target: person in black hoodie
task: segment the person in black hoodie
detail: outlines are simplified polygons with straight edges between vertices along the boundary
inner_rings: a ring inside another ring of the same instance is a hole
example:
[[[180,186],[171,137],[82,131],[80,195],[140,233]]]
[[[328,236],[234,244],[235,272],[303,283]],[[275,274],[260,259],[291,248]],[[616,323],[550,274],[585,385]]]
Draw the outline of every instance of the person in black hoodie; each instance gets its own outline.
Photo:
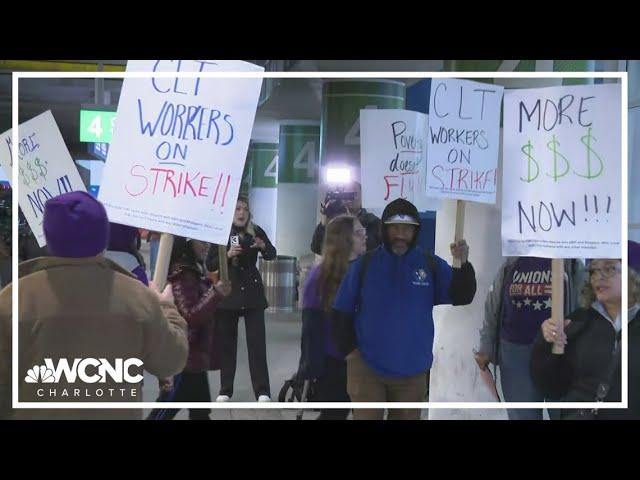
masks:
[[[355,216],[366,230],[367,236],[367,251],[373,250],[379,246],[381,242],[380,234],[381,222],[377,216],[361,208],[361,184],[356,182],[351,188],[354,194],[354,199],[345,201],[326,198],[325,203],[321,205],[321,220],[318,224],[314,232],[311,243],[311,251],[318,255],[322,255],[322,250],[326,226],[328,222],[337,216],[346,214]]]
[[[583,292],[582,307],[571,314],[565,321],[565,331],[558,330],[550,318],[543,323],[531,356],[531,375],[539,389],[550,398],[565,402],[618,402],[622,401],[621,376],[621,262],[617,259],[596,259],[589,264],[589,280]],[[628,334],[629,368],[629,409],[564,409],[560,411],[560,419],[640,419],[640,396],[638,381],[640,374],[640,278],[633,268],[639,266],[634,264],[632,250],[639,247],[630,242]],[[565,353],[560,355],[551,352],[554,343],[565,345]]]
[[[352,402],[422,402],[426,395],[426,379],[433,360],[434,323],[432,315],[433,307],[442,304],[467,305],[472,302],[477,288],[474,268],[468,260],[469,247],[463,239],[450,244],[451,256],[461,262],[461,268],[452,268],[443,258],[423,252],[417,244],[420,222],[417,208],[405,199],[399,198],[387,204],[382,215],[383,228],[382,233],[383,245],[366,253],[350,265],[334,299],[331,321],[333,337],[339,353],[345,356],[347,363],[347,389]],[[389,419],[420,419],[420,409],[390,409]],[[384,410],[356,409],[353,414],[354,419],[383,419]]]
[[[250,373],[255,396],[258,401],[270,401],[270,387],[266,353],[265,320],[264,310],[268,307],[261,276],[256,266],[258,252],[266,261],[276,258],[276,251],[263,229],[251,222],[248,198],[239,196],[236,206],[230,238],[227,248],[227,260],[229,267],[229,278],[232,288],[231,294],[220,303],[216,315],[216,330],[220,351],[221,386],[217,401],[227,401],[232,397],[236,367],[238,326],[239,317],[244,317],[246,331]],[[208,271],[215,271],[219,269],[218,247],[209,249],[206,264]]]

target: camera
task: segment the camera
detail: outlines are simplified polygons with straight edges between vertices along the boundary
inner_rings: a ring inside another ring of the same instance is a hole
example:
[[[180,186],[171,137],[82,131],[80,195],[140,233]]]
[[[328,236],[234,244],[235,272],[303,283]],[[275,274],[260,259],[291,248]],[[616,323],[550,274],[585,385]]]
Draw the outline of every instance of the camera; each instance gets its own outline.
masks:
[[[325,199],[325,204],[332,200],[347,201],[354,201],[356,197],[356,192],[348,192],[342,191],[336,190],[338,191],[331,191],[327,192]]]
[[[356,196],[356,192],[347,192],[337,190],[339,191],[329,191],[326,195],[324,204],[321,209],[321,213],[325,215],[329,220],[339,215],[346,214],[349,212],[345,202],[350,201],[354,201]]]

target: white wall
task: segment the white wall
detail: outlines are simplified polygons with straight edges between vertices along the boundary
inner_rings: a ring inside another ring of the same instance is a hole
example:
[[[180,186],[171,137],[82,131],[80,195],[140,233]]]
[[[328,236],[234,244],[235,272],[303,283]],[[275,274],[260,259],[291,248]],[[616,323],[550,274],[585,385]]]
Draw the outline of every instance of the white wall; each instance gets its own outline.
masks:
[[[276,241],[276,219],[277,197],[277,188],[265,188],[251,187],[249,190],[249,200],[253,222],[263,228],[269,239],[277,248]]]
[[[276,214],[277,224],[275,244],[279,255],[300,257],[311,253],[310,247],[311,241],[316,225],[317,195],[318,184],[278,183],[277,194],[277,210]]]

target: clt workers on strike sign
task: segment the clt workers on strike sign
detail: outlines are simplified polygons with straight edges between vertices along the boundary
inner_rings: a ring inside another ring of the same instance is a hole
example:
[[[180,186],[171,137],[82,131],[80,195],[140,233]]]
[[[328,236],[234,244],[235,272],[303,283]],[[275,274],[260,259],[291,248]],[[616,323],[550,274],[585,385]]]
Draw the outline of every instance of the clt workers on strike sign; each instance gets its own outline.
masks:
[[[262,80],[258,78],[125,78],[118,106],[117,122],[105,167],[99,197],[104,204],[112,221],[147,229],[227,245],[235,202],[238,195]],[[188,61],[128,61],[127,72],[223,72],[264,71],[259,67],[245,62],[200,60]]]
[[[434,79],[432,83],[429,116],[427,193],[431,196],[488,203],[495,203],[496,199],[500,108],[504,87],[457,79]]]

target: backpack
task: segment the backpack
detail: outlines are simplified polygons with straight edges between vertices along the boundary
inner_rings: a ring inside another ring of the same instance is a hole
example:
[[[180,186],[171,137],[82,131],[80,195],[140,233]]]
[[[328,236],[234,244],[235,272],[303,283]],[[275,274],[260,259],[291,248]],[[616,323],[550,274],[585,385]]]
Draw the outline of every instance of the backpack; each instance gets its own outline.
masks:
[[[282,403],[289,402],[313,402],[317,400],[317,382],[314,380],[303,380],[297,372],[289,379],[285,381],[278,394],[278,402]],[[301,420],[306,409],[301,409],[296,414],[296,420]]]

